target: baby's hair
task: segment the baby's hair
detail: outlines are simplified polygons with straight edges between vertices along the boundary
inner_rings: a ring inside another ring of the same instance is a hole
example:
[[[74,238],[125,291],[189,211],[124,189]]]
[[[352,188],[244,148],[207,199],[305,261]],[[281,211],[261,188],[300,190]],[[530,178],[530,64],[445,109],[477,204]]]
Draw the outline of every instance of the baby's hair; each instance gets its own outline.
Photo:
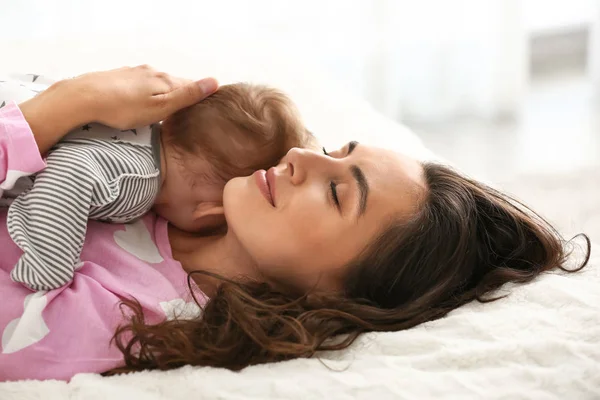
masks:
[[[178,112],[163,122],[163,129],[170,141],[181,153],[206,158],[212,167],[211,174],[225,181],[237,176],[248,175],[259,169],[266,169],[277,164],[290,148],[315,146],[316,138],[304,127],[296,107],[290,99],[280,91],[266,86],[241,83],[222,85],[216,93],[199,103]]]

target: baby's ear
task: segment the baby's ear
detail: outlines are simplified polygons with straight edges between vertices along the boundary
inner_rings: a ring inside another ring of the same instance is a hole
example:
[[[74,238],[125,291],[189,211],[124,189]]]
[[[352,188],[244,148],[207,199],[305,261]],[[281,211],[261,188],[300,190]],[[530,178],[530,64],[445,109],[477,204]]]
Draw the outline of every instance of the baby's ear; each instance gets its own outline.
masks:
[[[194,223],[201,226],[201,232],[207,232],[212,231],[221,227],[225,226],[226,222],[224,215],[224,208],[222,203],[218,202],[200,202],[196,207],[193,214]]]

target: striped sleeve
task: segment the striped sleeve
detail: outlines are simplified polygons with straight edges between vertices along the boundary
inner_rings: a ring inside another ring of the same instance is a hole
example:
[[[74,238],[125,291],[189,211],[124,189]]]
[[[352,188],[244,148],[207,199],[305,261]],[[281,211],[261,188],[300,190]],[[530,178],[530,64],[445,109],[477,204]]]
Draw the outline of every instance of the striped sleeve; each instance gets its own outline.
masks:
[[[140,217],[151,208],[160,186],[159,171],[155,165],[151,147],[93,139],[89,140],[80,139],[59,144],[49,154],[46,168],[37,175],[32,188],[18,196],[10,206],[7,219],[7,228],[12,239],[24,252],[10,275],[14,281],[22,283],[34,290],[51,290],[63,286],[72,280],[84,243],[88,218],[114,222],[127,222]]]
[[[85,236],[88,216],[93,188],[93,180],[89,172],[88,164],[82,159],[59,149],[48,155],[47,168],[37,175],[33,188],[18,197],[10,206],[7,219],[7,228],[12,239],[24,252],[11,274],[12,280],[25,284],[34,290],[49,290],[57,288],[71,281],[75,266],[78,262]]]

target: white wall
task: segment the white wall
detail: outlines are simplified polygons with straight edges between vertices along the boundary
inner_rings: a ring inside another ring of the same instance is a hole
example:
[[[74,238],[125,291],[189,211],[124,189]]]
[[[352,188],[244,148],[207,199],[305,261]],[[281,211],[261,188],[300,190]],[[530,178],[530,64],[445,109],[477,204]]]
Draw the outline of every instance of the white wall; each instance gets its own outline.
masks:
[[[558,31],[576,27],[584,26],[592,22],[595,18],[593,11],[599,0],[522,0],[525,20],[526,29],[530,32],[535,33]]]
[[[594,96],[599,103],[600,101],[600,0],[597,0],[595,4],[595,8],[593,13],[590,14],[593,16],[592,28],[590,38],[590,50],[588,62],[588,73],[592,84]]]
[[[360,95],[389,117],[432,120],[461,115],[493,117],[517,113],[527,90],[527,56],[526,25],[523,0],[171,0],[167,1],[119,0],[0,0],[0,52],[3,66],[21,67],[43,62],[52,69],[66,70],[65,65],[98,68],[151,61],[155,65],[171,72],[198,76],[191,63],[199,51],[217,58],[239,54],[239,64],[260,57],[266,71],[272,70],[271,58],[296,60],[298,65],[310,65],[325,72],[347,90]],[[207,66],[201,73],[213,73],[220,77],[227,71],[213,71]],[[76,50],[68,56],[63,55],[66,48]],[[148,50],[157,55],[148,60]],[[18,47],[23,40],[30,45]]]

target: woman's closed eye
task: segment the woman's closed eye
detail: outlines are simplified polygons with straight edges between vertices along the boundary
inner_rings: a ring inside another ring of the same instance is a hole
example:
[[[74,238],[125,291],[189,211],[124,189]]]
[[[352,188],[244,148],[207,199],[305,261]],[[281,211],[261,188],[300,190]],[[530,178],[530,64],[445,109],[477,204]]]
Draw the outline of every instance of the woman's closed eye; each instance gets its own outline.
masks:
[[[330,182],[330,195],[334,203],[338,209],[339,210],[341,209],[341,205],[337,194],[337,185],[333,180],[331,181]],[[326,150],[324,147],[322,149],[324,154],[327,156],[331,156],[330,155]]]

